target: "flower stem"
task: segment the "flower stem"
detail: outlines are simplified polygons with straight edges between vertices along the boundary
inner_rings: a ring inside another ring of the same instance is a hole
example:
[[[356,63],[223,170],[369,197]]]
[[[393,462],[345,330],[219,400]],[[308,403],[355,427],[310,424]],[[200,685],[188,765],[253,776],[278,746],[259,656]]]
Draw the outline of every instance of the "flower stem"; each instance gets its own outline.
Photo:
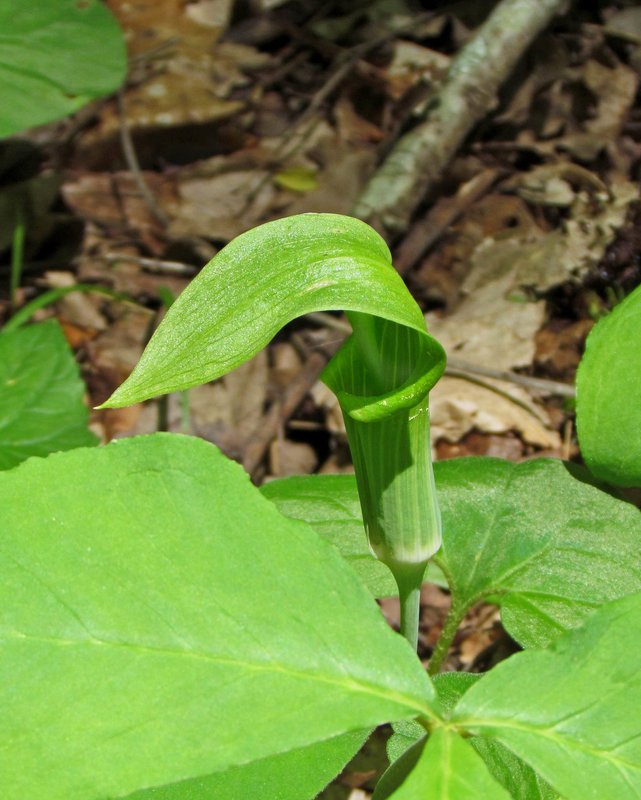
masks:
[[[420,592],[423,578],[427,565],[427,561],[416,564],[395,564],[391,569],[399,589],[400,609],[401,613],[400,626],[400,632],[408,641],[414,650],[417,650],[420,607]]]

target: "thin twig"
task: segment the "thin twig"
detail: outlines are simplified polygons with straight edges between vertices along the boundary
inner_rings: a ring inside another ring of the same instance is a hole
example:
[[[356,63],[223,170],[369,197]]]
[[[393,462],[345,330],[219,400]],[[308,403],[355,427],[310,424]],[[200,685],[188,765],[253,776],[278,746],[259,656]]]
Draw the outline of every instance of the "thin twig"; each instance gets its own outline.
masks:
[[[176,274],[190,276],[195,275],[199,270],[199,268],[186,263],[157,259],[108,252],[103,255],[92,256],[90,260],[129,262],[139,265],[151,272]]]
[[[125,160],[134,180],[146,202],[153,216],[165,227],[169,224],[170,219],[166,213],[161,209],[146,183],[140,167],[126,119],[124,104],[123,90],[121,88],[117,93],[117,103],[119,116],[120,126],[119,125],[121,143]]]
[[[130,64],[145,63],[155,60],[157,58],[169,58],[173,53],[168,52],[171,47],[180,42],[180,38],[177,36],[172,36],[153,47],[130,58]]]
[[[607,25],[602,25],[586,23],[581,27],[589,33],[594,32],[609,36],[614,37],[630,43],[638,45],[641,44],[641,37],[638,32],[631,30],[625,30]]]
[[[470,374],[479,375],[501,381],[512,383],[526,388],[559,396],[574,397],[576,393],[574,386],[556,381],[532,377],[509,371],[498,370],[471,364],[454,358],[449,358],[446,373],[453,376],[467,378]]]
[[[445,371],[445,376],[461,379],[474,384],[490,391],[502,397],[508,401],[519,407],[540,423],[548,426],[549,423],[538,410],[534,408],[525,401],[519,398],[514,396],[506,390],[468,371],[457,370],[449,367]]]

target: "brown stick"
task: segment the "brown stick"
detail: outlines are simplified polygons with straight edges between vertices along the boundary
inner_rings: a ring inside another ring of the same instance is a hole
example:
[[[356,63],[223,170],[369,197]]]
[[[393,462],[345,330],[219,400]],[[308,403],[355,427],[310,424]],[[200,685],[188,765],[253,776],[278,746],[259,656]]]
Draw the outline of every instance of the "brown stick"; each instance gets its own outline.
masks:
[[[279,401],[274,402],[256,430],[249,438],[249,443],[245,451],[242,464],[245,470],[253,476],[271,442],[276,436],[280,427],[293,413],[314,384],[327,363],[328,358],[319,351],[311,354],[297,376]]]

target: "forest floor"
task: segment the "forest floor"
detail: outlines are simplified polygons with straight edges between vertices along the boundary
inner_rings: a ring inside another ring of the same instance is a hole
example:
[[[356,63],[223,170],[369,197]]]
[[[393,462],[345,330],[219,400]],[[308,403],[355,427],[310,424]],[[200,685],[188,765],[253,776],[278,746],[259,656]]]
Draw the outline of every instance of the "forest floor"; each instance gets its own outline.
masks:
[[[214,254],[235,236],[265,221],[308,211],[348,214],[397,139],[424,118],[455,54],[465,46],[494,4],[483,0],[425,3],[408,0],[356,2],[186,0],[107,0],[125,32],[130,60],[129,77],[119,96],[96,101],[75,116],[2,143],[0,191],[10,203],[13,191],[28,191],[35,213],[27,232],[18,305],[47,289],[83,282],[107,287],[128,297],[126,302],[91,293],[72,293],[38,313],[40,319],[56,316],[77,356],[92,408],[103,402],[132,370],[163,311]],[[385,232],[397,267],[425,313],[429,331],[445,345],[450,367],[431,395],[432,443],[435,459],[484,454],[519,461],[536,455],[578,460],[573,411],[574,376],[590,327],[641,281],[641,108],[638,103],[641,71],[641,7],[634,3],[592,0],[556,17],[520,58],[500,91],[499,101],[473,129],[403,231]],[[267,350],[219,381],[189,391],[189,411],[176,395],[165,409],[156,402],[92,412],[92,428],[103,441],[164,429],[200,435],[243,464],[257,483],[292,474],[352,470],[342,419],[335,398],[317,379],[326,355],[345,334],[341,317],[300,319],[281,332]],[[473,609],[457,636],[446,669],[485,670],[516,646],[502,632],[497,608],[486,605]],[[448,610],[447,592],[424,585],[419,653],[427,658]],[[363,755],[323,797],[364,799],[373,774]],[[6,284],[12,231],[0,228],[0,272]],[[398,604],[393,599],[380,601],[390,625],[398,625]],[[10,314],[9,296],[2,287],[0,319]]]

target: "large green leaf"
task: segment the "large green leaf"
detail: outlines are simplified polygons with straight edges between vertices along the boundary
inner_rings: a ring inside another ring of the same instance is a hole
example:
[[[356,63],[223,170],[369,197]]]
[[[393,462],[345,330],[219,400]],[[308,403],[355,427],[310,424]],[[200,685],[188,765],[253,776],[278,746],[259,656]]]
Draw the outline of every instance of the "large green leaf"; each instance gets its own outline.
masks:
[[[86,390],[72,353],[57,322],[50,321],[0,334],[0,469],[9,469],[30,456],[43,456],[55,451],[96,444],[99,439],[87,429],[88,411],[82,399]]]
[[[563,636],[547,651],[532,650],[517,654],[495,667],[463,695],[452,716],[453,722],[472,733],[496,738],[534,768],[567,800],[603,800],[607,798],[641,798],[641,606],[641,594],[635,594],[605,605],[588,618],[582,627]]]
[[[160,434],[120,441],[101,449],[80,449],[32,460],[0,475],[3,518],[0,545],[0,767],[3,800],[69,800],[116,796],[226,770],[390,720],[418,715],[434,718],[433,687],[408,643],[388,628],[370,595],[334,549],[317,537],[306,524],[286,518],[253,487],[240,467],[224,458],[214,446],[195,438]]]
[[[300,315],[319,310],[350,310],[378,316],[414,330],[420,334],[427,352],[433,357],[431,368],[444,369],[444,354],[438,343],[427,334],[422,313],[391,263],[390,253],[383,239],[371,228],[359,220],[335,214],[302,214],[267,223],[235,238],[212,259],[172,305],[128,380],[111,396],[106,406],[123,406],[161,394],[191,387],[217,378],[252,357],[287,323]]]
[[[271,800],[311,800],[336,776],[360,748],[370,732],[356,732],[341,735],[332,739],[235,767],[212,775],[190,779],[176,783],[133,793],[122,800],[254,800],[261,797]]]
[[[641,486],[641,287],[639,287],[593,328],[586,342],[586,349],[577,374],[577,431],[583,457],[593,473],[600,478],[621,486]]]
[[[441,462],[435,465],[443,522],[443,548],[436,558],[449,580],[456,614],[462,614],[473,604],[492,595],[500,602],[503,625],[518,642],[527,647],[546,645],[568,628],[576,627],[589,612],[609,600],[641,590],[641,513],[637,508],[580,479],[590,476],[575,466],[553,459],[536,459],[517,464],[498,459],[474,457]]]
[[[383,774],[372,800],[420,800],[431,798],[446,800],[511,800],[510,795],[490,774],[482,760],[469,743],[454,730],[440,727],[431,733],[425,745],[420,741],[408,750]],[[405,762],[414,763],[408,775]]]
[[[126,53],[122,34],[116,22],[104,4],[98,0],[41,0],[32,3],[20,0],[2,0],[0,6],[0,137],[8,136],[25,129],[51,121],[75,111],[90,100],[115,91],[124,78],[126,70]]]

